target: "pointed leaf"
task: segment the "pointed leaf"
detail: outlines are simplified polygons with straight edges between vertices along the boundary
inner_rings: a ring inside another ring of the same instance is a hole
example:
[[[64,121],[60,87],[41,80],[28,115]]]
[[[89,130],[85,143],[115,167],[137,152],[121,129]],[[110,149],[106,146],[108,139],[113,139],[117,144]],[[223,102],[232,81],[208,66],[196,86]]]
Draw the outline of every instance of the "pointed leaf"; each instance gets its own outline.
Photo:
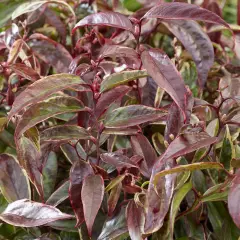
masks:
[[[83,208],[85,221],[88,229],[89,236],[91,236],[92,231],[92,227],[97,214],[101,205],[103,199],[104,193],[104,183],[103,178],[99,175],[91,175],[86,177],[83,181],[82,189],[81,191]]]
[[[221,18],[216,14],[206,9],[205,9],[193,4],[182,3],[178,2],[173,2],[171,3],[161,3],[156,6],[152,8],[144,15],[142,19],[147,18],[159,18],[165,20],[180,19],[202,21],[219,24],[223,25],[229,28],[230,28],[228,24]]]
[[[74,217],[71,215],[62,213],[61,211],[54,207],[36,202],[31,201],[26,199],[22,199],[14,202],[8,205],[8,206],[0,216],[0,219],[9,224],[11,224],[15,226],[26,227],[32,227],[39,226],[58,220],[64,219],[68,219]]]
[[[54,192],[52,194],[48,199],[46,202],[46,204],[51,205],[55,207],[68,198],[69,196],[68,190],[69,190],[70,181],[67,181],[64,183]]]
[[[125,176],[126,175],[120,175],[118,176],[112,180],[111,181],[107,186],[105,189],[105,192],[107,192],[114,188],[115,187],[124,180]]]
[[[128,105],[130,106],[122,107],[118,108],[111,112],[108,112],[105,118],[104,124],[106,127],[113,128],[128,127],[138,125],[142,123],[143,123],[156,120],[166,115],[166,111],[149,107],[147,107],[143,105]]]
[[[144,70],[134,70],[130,71],[125,71],[117,73],[114,73],[108,76],[102,81],[100,89],[100,92],[103,92],[110,89],[129,82],[140,78],[147,77],[148,75],[146,71]]]
[[[183,80],[180,74],[172,62],[166,54],[159,50],[151,49],[149,50],[144,50],[141,55],[142,62],[144,67],[152,78],[155,80],[159,87],[163,89],[172,97],[175,102],[183,112],[185,119],[186,117],[186,100],[188,93]]]
[[[125,16],[120,13],[116,12],[100,12],[102,13],[98,13],[92,14],[84,18],[77,23],[73,29],[72,32],[73,34],[76,30],[76,29],[81,27],[88,26],[99,26],[97,25],[104,26],[109,26],[117,28],[119,28],[127,30],[131,32],[134,32],[134,29],[132,24],[130,20]]]
[[[9,114],[8,119],[10,119],[15,115],[19,113],[24,107],[34,104],[45,99],[52,94],[64,89],[70,87],[81,84],[84,84],[80,77],[74,75],[68,74],[56,74],[54,75],[48,76],[37,81],[32,84],[27,88],[20,94],[17,96],[12,106],[12,108]]]
[[[108,201],[108,215],[111,216],[114,211],[119,199],[121,192],[122,188],[122,184],[121,182],[119,183],[113,188],[112,189],[109,196]]]
[[[77,219],[77,224],[75,225],[79,226],[84,220],[84,217],[82,199],[81,188],[82,190],[82,183],[84,179],[85,178],[90,175],[94,174],[93,170],[90,164],[81,160],[75,161],[70,171],[70,178],[69,195],[71,204],[74,211]]]
[[[58,126],[46,129],[41,134],[41,140],[44,141],[63,141],[76,140],[83,139],[87,140],[91,139],[91,136],[87,130],[81,127],[73,125],[64,125],[62,126]]]
[[[199,81],[199,86],[203,87],[207,79],[209,71],[213,64],[214,60],[214,52],[213,47],[211,41],[207,35],[205,34],[197,23],[193,21],[177,20],[179,21],[167,21],[169,30],[179,39],[187,50],[191,55],[196,65],[198,71]]]
[[[131,200],[128,204],[126,209],[127,227],[128,225],[129,234],[132,240],[133,239],[142,239],[143,228],[144,224],[144,215],[143,208],[137,205],[134,201],[135,200]]]
[[[35,104],[31,106],[25,111],[21,117],[21,118],[17,125],[15,132],[15,138],[17,138],[22,135],[25,131],[39,123],[45,120],[58,114],[60,114],[68,112],[75,112],[79,111],[84,110],[84,107],[82,101],[81,103],[78,99],[71,97],[65,96],[61,97],[53,97],[48,100],[49,101],[44,102],[40,102]]]
[[[29,182],[26,176],[13,156],[6,154],[1,154],[0,157],[0,187],[1,191],[5,198],[8,202],[14,202],[14,201],[27,198],[28,199],[30,199],[31,195],[30,187]]]

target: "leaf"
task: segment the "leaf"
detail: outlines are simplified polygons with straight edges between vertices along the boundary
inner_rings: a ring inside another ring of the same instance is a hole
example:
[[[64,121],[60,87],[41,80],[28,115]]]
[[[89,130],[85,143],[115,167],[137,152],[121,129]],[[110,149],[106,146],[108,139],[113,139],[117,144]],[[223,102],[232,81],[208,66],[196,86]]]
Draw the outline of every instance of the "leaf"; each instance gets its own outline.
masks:
[[[90,164],[81,160],[75,161],[70,171],[70,178],[69,195],[71,204],[76,216],[77,220],[77,222],[76,226],[78,226],[84,221],[84,217],[82,200],[82,196],[81,192],[83,179],[84,179],[88,176],[94,174],[93,170]]]
[[[73,60],[71,55],[65,47],[57,42],[54,41],[41,34],[37,33],[33,34],[33,36],[32,34],[28,43],[35,55],[37,55],[41,60],[50,65],[56,69],[57,73],[68,73],[70,64]],[[46,52],[48,52],[51,54],[46,54]]]
[[[11,47],[9,51],[8,58],[7,62],[10,64],[14,63],[18,57],[20,53],[22,50],[23,44],[23,40],[21,39],[19,39],[15,41]]]
[[[156,186],[160,178],[166,175],[171,174],[188,171],[200,170],[207,169],[223,169],[223,168],[222,164],[213,162],[201,162],[199,163],[195,163],[184,165],[178,166],[168,170],[164,170],[156,174],[154,178],[154,183]]]
[[[152,78],[153,78],[160,88],[164,89],[172,98],[181,110],[186,119],[186,101],[188,93],[183,80],[180,74],[174,65],[166,54],[159,50],[153,49],[149,50],[144,50],[141,55],[143,66],[147,71]]]
[[[165,20],[174,20],[172,19],[181,20],[179,19],[188,20],[192,19],[190,20],[202,21],[219,24],[226,26],[228,28],[230,28],[228,24],[221,18],[216,14],[206,9],[205,9],[193,4],[181,3],[177,2],[174,2],[170,3],[161,3],[154,7],[149,10],[142,18],[142,19],[147,18],[159,18]]]
[[[126,17],[120,13],[116,12],[102,12],[98,13],[92,14],[84,18],[78,22],[75,26],[72,31],[73,34],[78,28],[88,26],[109,26],[111,27],[123,29],[132,32],[134,32],[134,29],[132,24],[130,20]]]
[[[0,219],[5,222],[12,225],[22,227],[32,227],[39,226],[58,220],[65,219],[69,219],[73,217],[72,215],[69,215],[61,212],[61,211],[54,207],[36,202],[31,201],[26,199],[22,199],[9,204],[8,206],[0,216]]]
[[[144,70],[134,70],[130,71],[125,71],[117,73],[114,73],[108,76],[102,81],[100,89],[100,92],[103,92],[110,89],[129,82],[140,78],[147,77],[148,75],[146,71]]]
[[[229,192],[228,197],[228,209],[231,216],[234,222],[239,229],[240,227],[240,204],[239,206],[240,192],[239,186],[240,180],[240,171],[238,170],[233,180],[232,181]]]
[[[68,190],[69,190],[70,181],[67,181],[65,182],[54,192],[52,194],[48,199],[46,202],[46,204],[51,205],[55,207],[68,198],[69,196]]]
[[[144,215],[143,208],[137,205],[134,201],[135,200],[131,200],[128,204],[126,209],[127,227],[128,225],[129,234],[132,240],[133,239],[142,239],[142,236],[144,224]]]
[[[9,202],[13,202],[17,200],[24,199],[26,198],[29,199],[31,198],[31,192],[29,182],[26,176],[13,156],[6,154],[0,154],[0,185],[1,193],[4,195],[5,199]]]
[[[57,178],[58,168],[57,156],[55,152],[50,152],[48,155],[48,157],[43,169],[43,185],[44,199],[47,200],[53,191],[56,183]]]
[[[89,236],[91,236],[92,232],[92,227],[97,214],[100,208],[103,199],[104,193],[104,183],[103,178],[99,175],[91,175],[84,178],[81,192],[84,215],[85,220],[88,230]]]
[[[129,230],[127,230],[125,214],[125,209],[126,208],[122,207],[118,214],[107,219],[103,226],[102,231],[100,235],[97,240],[115,239],[116,238],[121,235],[127,232]]]
[[[33,69],[24,64],[20,63],[16,63],[10,66],[10,67],[16,74],[21,76],[22,77],[32,81],[36,81],[36,80],[40,79],[40,77],[38,73]]]
[[[17,146],[18,160],[21,167],[24,168],[27,173],[28,176],[31,181],[35,186],[40,196],[43,197],[43,190],[41,182],[42,180],[42,176],[40,172],[41,167],[40,164],[39,160],[41,156],[41,155],[35,144],[29,139],[23,136],[18,140],[16,144]]]
[[[214,52],[213,47],[211,41],[207,35],[205,34],[197,23],[193,21],[179,20],[173,21],[167,21],[168,27],[171,32],[179,39],[187,50],[191,55],[196,65],[198,71],[199,81],[199,85],[203,88],[206,82],[208,75],[208,73],[213,64],[214,60]]]
[[[69,112],[77,112],[85,109],[82,102],[75,98],[67,96],[60,96],[58,97],[53,97],[48,100],[49,101],[44,102],[40,102],[30,106],[22,115],[20,120],[17,125],[15,132],[15,137],[16,139],[24,133],[25,131],[39,123],[45,120],[58,114]],[[50,130],[46,130],[49,135]],[[59,132],[60,135],[63,132]],[[54,133],[53,129],[52,134]]]
[[[137,155],[141,156],[144,160],[145,161],[141,162],[140,168],[141,168],[143,174],[149,177],[150,176],[151,176],[152,169],[157,159],[157,156],[155,151],[150,143],[146,137],[142,134],[137,134],[136,136],[132,136],[131,139],[131,144],[134,154]]]
[[[104,128],[103,132],[104,134],[119,135],[134,135],[138,133],[139,132],[139,128],[137,127],[132,127],[130,128],[120,128],[122,129],[118,128]]]
[[[105,189],[105,192],[107,192],[114,188],[115,187],[123,181],[125,177],[125,175],[120,175],[118,176],[112,180],[111,181],[107,186]]]
[[[32,105],[40,101],[42,101],[52,94],[64,89],[81,84],[84,84],[80,77],[70,74],[56,74],[54,75],[48,76],[37,81],[32,84],[28,87],[22,92],[16,98],[9,113],[8,117],[9,121],[13,116],[17,114],[24,108],[29,105]]]
[[[122,188],[122,184],[121,182],[119,183],[114,187],[112,189],[109,196],[107,204],[108,204],[108,215],[111,216],[115,209],[119,199],[121,192]]]
[[[142,7],[142,4],[140,3],[136,0],[123,0],[123,6],[128,10],[134,12],[138,10]]]
[[[181,203],[187,194],[192,188],[192,183],[190,182],[186,183],[174,194],[172,201],[170,212],[170,224],[171,222],[170,229],[172,237],[174,232],[174,227],[175,219],[179,209]]]
[[[108,112],[105,118],[104,123],[105,127],[114,128],[128,127],[138,125],[142,123],[143,123],[156,120],[166,115],[166,111],[161,109],[156,109],[151,107],[147,107],[143,105],[129,105],[129,106],[117,108],[110,113],[111,112]]]
[[[101,94],[101,96],[98,100],[96,105],[95,114],[97,117],[101,116],[102,113],[109,107],[109,103],[113,103],[114,102],[122,99],[131,89],[130,87],[126,86],[119,86],[106,92]]]
[[[63,126],[58,126],[49,128],[43,131],[41,135],[41,140],[44,141],[66,141],[83,139],[87,140],[91,139],[91,136],[87,130],[81,127],[73,125],[61,125]]]

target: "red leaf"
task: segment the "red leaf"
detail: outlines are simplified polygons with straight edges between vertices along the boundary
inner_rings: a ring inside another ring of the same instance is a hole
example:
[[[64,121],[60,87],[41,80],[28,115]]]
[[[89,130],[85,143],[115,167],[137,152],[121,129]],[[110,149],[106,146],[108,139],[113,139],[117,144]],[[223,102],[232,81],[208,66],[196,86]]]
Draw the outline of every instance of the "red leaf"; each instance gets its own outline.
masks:
[[[178,19],[193,20],[209,22],[223,25],[229,28],[230,28],[228,24],[216,14],[206,9],[204,9],[196,5],[192,4],[173,2],[171,3],[162,3],[156,6],[151,9],[144,15],[142,19],[147,18],[158,18],[166,20]]]
[[[81,192],[82,198],[83,208],[85,221],[88,229],[89,236],[91,236],[93,223],[100,208],[103,199],[104,193],[104,183],[103,178],[99,175],[90,175],[84,179],[82,188]]]
[[[85,178],[90,175],[94,174],[94,172],[90,164],[81,160],[75,161],[70,171],[70,178],[69,195],[72,207],[75,213],[77,220],[77,222],[76,226],[78,226],[84,221],[84,217],[82,199],[81,188],[82,190],[82,183],[84,179]]]
[[[8,206],[0,216],[0,219],[7,223],[15,226],[26,227],[31,227],[40,226],[54,221],[73,218],[73,216],[71,215],[65,214],[56,208],[52,206],[31,201],[26,199],[22,199],[14,202],[8,205]]]
[[[139,206],[137,206],[133,199],[128,203],[126,210],[127,226],[128,226],[129,234],[132,240],[133,239],[142,239],[142,235],[144,223],[144,215],[143,208]]]
[[[147,71],[160,87],[166,91],[173,99],[176,103],[181,109],[186,119],[186,98],[188,93],[183,80],[180,74],[176,68],[167,55],[163,52],[159,50],[153,49],[149,50],[144,50],[141,55],[142,62],[144,67]]]
[[[88,26],[94,26],[98,25],[103,26],[109,26],[117,28],[119,28],[127,30],[131,32],[134,32],[134,29],[132,24],[130,20],[125,16],[120,13],[116,12],[100,12],[102,13],[98,13],[92,14],[84,18],[77,23],[73,29],[72,32],[73,34],[76,30],[76,29],[81,27]]]

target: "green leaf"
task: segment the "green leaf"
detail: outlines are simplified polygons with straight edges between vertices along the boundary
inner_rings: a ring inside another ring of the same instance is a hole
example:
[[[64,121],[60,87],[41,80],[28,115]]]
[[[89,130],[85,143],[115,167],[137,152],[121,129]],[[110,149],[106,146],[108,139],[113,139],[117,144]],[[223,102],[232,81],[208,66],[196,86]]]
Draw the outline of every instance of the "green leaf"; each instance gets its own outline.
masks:
[[[146,70],[133,70],[131,71],[125,71],[117,73],[114,73],[104,79],[101,84],[100,91],[100,92],[104,92],[105,91],[123,84],[125,84],[131,81],[148,76]]]
[[[84,110],[84,106],[83,106],[82,102],[81,102],[75,98],[71,97],[64,96],[62,97],[53,97],[48,100],[49,101],[36,103],[36,104],[29,107],[23,114],[20,120],[17,125],[15,132],[15,138],[18,139],[25,131],[39,123],[45,120],[58,114],[60,114],[66,112],[75,112]]]
[[[130,106],[122,107],[118,108],[111,112],[108,112],[105,118],[104,123],[105,126],[111,128],[117,128],[134,126],[143,123],[156,120],[166,115],[166,111],[149,107],[142,105],[128,105]]]
[[[125,177],[125,175],[120,175],[118,176],[111,181],[107,186],[105,189],[105,192],[107,192],[118,185],[118,184],[122,182]]]
[[[136,0],[123,0],[123,6],[128,10],[134,12],[141,8],[142,6],[143,5]]]
[[[76,140],[83,139],[88,140],[86,139],[91,139],[91,136],[87,130],[81,127],[73,125],[65,125],[61,126],[58,126],[46,129],[46,130],[42,132],[41,136],[41,140],[44,141],[61,141]]]

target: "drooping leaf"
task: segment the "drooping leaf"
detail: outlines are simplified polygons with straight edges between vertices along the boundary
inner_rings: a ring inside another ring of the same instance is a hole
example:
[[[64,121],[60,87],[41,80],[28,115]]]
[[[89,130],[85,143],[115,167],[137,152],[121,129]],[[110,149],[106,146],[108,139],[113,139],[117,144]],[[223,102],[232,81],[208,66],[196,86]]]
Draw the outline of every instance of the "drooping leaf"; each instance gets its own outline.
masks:
[[[1,154],[0,157],[0,187],[1,191],[5,198],[8,202],[14,202],[14,201],[27,198],[28,199],[30,199],[31,195],[30,187],[29,182],[26,176],[26,175],[20,167],[16,160],[15,160],[13,156],[6,154]]]
[[[70,178],[69,195],[72,207],[75,213],[77,220],[77,224],[75,225],[79,226],[84,220],[84,217],[82,199],[81,188],[82,190],[83,179],[90,175],[94,174],[93,170],[90,164],[81,160],[75,161],[70,171]]]
[[[52,193],[52,194],[48,199],[46,202],[46,204],[51,205],[55,207],[68,198],[69,196],[68,190],[69,190],[70,181],[69,180],[67,181],[60,186],[59,187],[56,191]]]
[[[50,128],[47,129],[42,132],[41,136],[41,140],[44,141],[61,141],[76,140],[83,139],[87,140],[91,139],[91,136],[87,130],[81,127],[80,127],[73,125],[65,125],[61,126],[58,126]]]
[[[108,215],[111,216],[115,209],[121,193],[122,188],[122,184],[121,182],[119,183],[114,187],[112,189],[109,196],[108,201]]]
[[[181,20],[179,19],[188,20],[192,19],[190,20],[202,21],[219,24],[223,25],[229,28],[230,28],[228,24],[221,18],[216,14],[206,9],[205,9],[193,4],[183,3],[177,2],[174,2],[170,3],[161,3],[156,6],[152,8],[144,15],[142,19],[147,18],[157,18],[165,20],[174,20],[172,19]]]
[[[198,70],[199,82],[200,87],[204,87],[204,85],[207,79],[209,71],[213,64],[214,60],[214,53],[212,44],[208,36],[205,34],[197,23],[193,21],[179,20],[172,21],[167,21],[169,30],[179,39],[187,50],[192,56]]]
[[[142,123],[143,123],[156,120],[166,115],[166,111],[161,109],[157,109],[149,107],[147,107],[143,105],[128,105],[130,106],[122,107],[118,108],[113,111],[108,113],[105,118],[104,123],[105,126],[110,128],[123,127],[128,127],[138,125]]]
[[[97,25],[103,26],[107,26],[124,29],[130,31],[130,32],[134,32],[134,29],[132,24],[130,20],[125,16],[120,13],[114,12],[102,12],[98,13],[92,14],[84,18],[78,22],[75,26],[72,31],[74,33],[78,28],[86,26],[99,26]]]
[[[0,216],[0,219],[7,223],[11,224],[15,226],[26,227],[32,227],[39,226],[58,220],[65,219],[69,219],[73,217],[72,215],[67,214],[63,213],[55,207],[31,201],[27,199],[22,199],[9,204],[8,206]]]
[[[101,84],[100,91],[103,92],[110,89],[118,86],[124,84],[129,83],[127,82],[131,81],[148,76],[147,72],[144,70],[134,70],[130,71],[125,71],[117,73],[112,74],[108,76],[103,80]]]
[[[184,84],[184,82],[180,74],[174,65],[166,54],[159,50],[153,49],[148,50],[144,50],[141,55],[142,62],[144,67],[152,78],[153,78],[160,88],[164,89],[173,99],[182,111],[185,119],[186,117],[186,103],[188,92]]]
[[[135,200],[131,200],[128,204],[126,209],[127,227],[128,225],[129,234],[132,240],[133,239],[142,239],[143,228],[144,226],[144,213],[143,208],[137,205],[134,201]]]
[[[49,76],[48,76],[37,81],[32,84],[27,88],[20,94],[17,96],[12,106],[12,108],[10,112],[9,111],[8,119],[10,119],[15,115],[19,113],[23,108],[29,105],[32,105],[36,103],[45,99],[52,94],[64,89],[70,87],[80,84],[84,84],[80,77],[74,75],[68,74],[57,74]]]
[[[91,236],[92,232],[92,227],[97,214],[101,205],[103,199],[104,193],[104,183],[103,178],[99,175],[91,175],[84,178],[81,192],[83,208],[84,213],[84,217],[88,230],[89,235]]]
[[[14,63],[16,64],[12,64],[10,67],[14,72],[22,77],[32,81],[36,81],[36,80],[40,79],[40,77],[38,73],[33,69],[24,64],[20,63]]]
[[[50,65],[56,69],[57,73],[67,73],[70,71],[68,71],[70,64],[73,60],[71,55],[65,47],[59,43],[54,41],[55,40],[50,39],[43,35],[38,33],[34,33],[36,34],[31,35],[30,39],[28,43],[35,55],[37,55],[41,60]],[[48,53],[50,54],[46,54],[46,50]]]

